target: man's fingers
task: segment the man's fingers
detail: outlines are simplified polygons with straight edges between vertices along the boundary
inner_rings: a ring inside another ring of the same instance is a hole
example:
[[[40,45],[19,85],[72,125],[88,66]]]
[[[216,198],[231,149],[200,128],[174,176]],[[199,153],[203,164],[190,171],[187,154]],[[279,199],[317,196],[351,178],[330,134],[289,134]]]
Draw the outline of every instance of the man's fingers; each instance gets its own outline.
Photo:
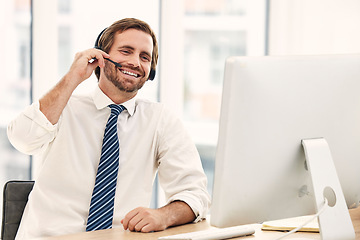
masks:
[[[144,226],[148,225],[148,224],[145,219],[140,219],[140,221],[135,224],[134,227],[134,231],[138,232],[142,232],[142,231],[144,227]]]
[[[139,209],[137,208],[131,211],[127,214],[126,215],[122,221],[122,222],[124,229],[125,230],[129,229],[130,231],[129,225],[130,221],[139,213]]]
[[[122,221],[125,230],[129,229],[130,231],[147,232],[158,231],[166,229],[167,226],[164,222],[164,216],[160,213],[158,209],[141,208],[141,207],[135,209],[128,213]]]
[[[141,228],[140,231],[146,233],[154,231],[153,226],[152,228],[151,224],[147,224]]]
[[[95,50],[94,53],[94,57],[93,55],[91,59],[96,58],[96,59],[98,62],[98,66],[102,68],[105,66],[105,59],[103,58],[109,58],[109,55],[105,52],[101,50],[97,49],[93,49]]]
[[[130,219],[128,225],[128,229],[131,231],[139,231],[136,228],[136,227],[142,220],[142,219],[139,215],[135,215],[134,217]],[[141,231],[141,227],[140,226],[142,225],[140,225],[137,227],[140,228]]]

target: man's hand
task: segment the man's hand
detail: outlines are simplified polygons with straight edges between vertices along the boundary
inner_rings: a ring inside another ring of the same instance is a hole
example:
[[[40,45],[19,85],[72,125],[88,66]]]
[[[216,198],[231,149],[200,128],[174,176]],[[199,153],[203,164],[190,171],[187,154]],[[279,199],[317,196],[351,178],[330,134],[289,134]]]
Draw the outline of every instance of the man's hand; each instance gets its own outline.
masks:
[[[46,116],[49,121],[53,124],[57,123],[59,119],[61,114],[73,92],[79,84],[85,80],[90,77],[93,71],[97,66],[101,67],[105,67],[105,62],[104,58],[110,57],[108,54],[98,49],[93,48],[77,53],[68,73],[58,82],[58,84],[39,100],[40,104],[40,111]]]
[[[98,49],[93,48],[80,52],[76,53],[74,60],[72,64],[68,73],[66,74],[70,75],[73,80],[77,80],[78,84],[87,79],[90,77],[95,68],[99,66],[101,68],[105,66],[105,62],[104,58],[109,58],[109,55],[105,52],[102,51]]]
[[[122,223],[125,230],[129,229],[131,231],[143,232],[160,231],[166,229],[168,226],[166,222],[166,218],[160,209],[153,209],[141,207],[139,207],[129,212],[121,222]]]
[[[175,201],[161,208],[157,209],[153,209],[141,207],[135,209],[129,212],[121,222],[125,230],[129,229],[131,231],[145,232],[160,231],[164,230],[169,227],[184,224],[192,221],[195,219],[195,215],[191,209],[186,203],[179,201]]]

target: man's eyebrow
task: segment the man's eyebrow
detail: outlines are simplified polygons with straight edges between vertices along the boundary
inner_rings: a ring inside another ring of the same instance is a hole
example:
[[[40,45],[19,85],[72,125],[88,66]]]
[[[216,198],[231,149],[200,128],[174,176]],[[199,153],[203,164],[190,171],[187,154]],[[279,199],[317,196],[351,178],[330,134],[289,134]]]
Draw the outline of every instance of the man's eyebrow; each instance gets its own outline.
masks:
[[[124,48],[132,50],[134,50],[134,47],[126,45],[122,46],[119,46],[118,49],[123,49]]]

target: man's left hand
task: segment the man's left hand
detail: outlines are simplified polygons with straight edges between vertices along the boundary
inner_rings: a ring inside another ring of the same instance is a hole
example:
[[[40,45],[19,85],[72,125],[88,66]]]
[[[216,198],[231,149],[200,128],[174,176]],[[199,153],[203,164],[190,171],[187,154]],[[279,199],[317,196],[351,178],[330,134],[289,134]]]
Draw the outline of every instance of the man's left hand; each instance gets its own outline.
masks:
[[[191,222],[195,220],[195,215],[189,206],[185,202],[179,201],[175,201],[161,208],[157,209],[152,209],[143,207],[139,207],[129,212],[124,218],[121,222],[125,230],[129,229],[130,231],[145,232],[162,231],[169,227],[183,224]]]

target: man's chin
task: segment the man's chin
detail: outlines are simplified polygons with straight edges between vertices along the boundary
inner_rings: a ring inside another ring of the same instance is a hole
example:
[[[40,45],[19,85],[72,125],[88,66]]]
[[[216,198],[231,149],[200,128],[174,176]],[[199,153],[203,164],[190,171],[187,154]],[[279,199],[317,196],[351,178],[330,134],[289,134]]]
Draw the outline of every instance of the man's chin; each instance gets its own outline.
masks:
[[[110,80],[119,90],[128,93],[134,93],[141,89],[143,85],[144,85],[146,81],[142,82],[136,84],[133,80],[129,79],[125,79],[121,81],[111,80]]]
[[[115,85],[120,91],[128,93],[134,93],[138,91],[139,90],[138,88],[133,86],[134,85],[129,86],[125,86],[122,84],[115,84]]]

